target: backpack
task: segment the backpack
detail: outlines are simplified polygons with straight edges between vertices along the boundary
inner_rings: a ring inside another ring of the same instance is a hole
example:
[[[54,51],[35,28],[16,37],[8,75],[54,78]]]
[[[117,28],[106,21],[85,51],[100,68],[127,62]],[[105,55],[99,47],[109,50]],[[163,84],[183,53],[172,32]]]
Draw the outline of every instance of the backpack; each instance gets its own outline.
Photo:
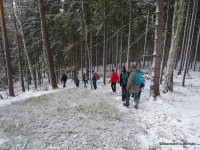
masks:
[[[99,77],[97,73],[95,73],[95,76],[96,80],[99,80]]]
[[[128,74],[129,73],[125,72],[126,73],[122,72],[122,83],[123,85],[127,85],[128,79]]]
[[[94,73],[93,78],[93,80],[99,80],[98,74],[96,73]]]
[[[135,77],[134,84],[138,86],[143,87],[145,82],[144,78],[143,77],[143,76],[139,70],[136,70],[135,73]]]

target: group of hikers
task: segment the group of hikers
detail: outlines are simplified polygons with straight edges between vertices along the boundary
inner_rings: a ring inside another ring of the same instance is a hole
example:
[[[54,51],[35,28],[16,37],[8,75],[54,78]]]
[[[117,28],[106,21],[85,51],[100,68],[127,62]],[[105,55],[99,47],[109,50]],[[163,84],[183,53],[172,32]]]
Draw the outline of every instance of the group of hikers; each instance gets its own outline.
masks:
[[[120,74],[120,79],[117,74],[113,69],[112,72],[111,77],[109,83],[111,83],[111,87],[113,92],[116,92],[116,84],[117,82],[120,84],[122,93],[122,101],[124,102],[123,105],[127,107],[129,107],[130,98],[131,96],[135,98],[134,99],[135,103],[134,108],[138,109],[139,102],[142,89],[145,85],[145,81],[143,76],[141,72],[136,66],[137,65],[133,64],[128,71],[125,66],[122,67],[122,71]]]
[[[92,76],[92,84],[95,91],[97,88],[97,80],[99,80],[99,77],[97,73],[93,71],[92,70],[93,75]],[[84,73],[82,77],[82,81],[84,84],[84,88],[87,88],[88,79],[85,73]]]
[[[92,79],[92,83],[95,90],[97,89],[97,80],[99,80],[99,77],[97,73],[93,71],[92,74],[93,72]],[[85,73],[84,73],[82,77],[82,81],[84,84],[84,88],[87,88],[88,79]],[[63,74],[61,79],[61,83],[63,83],[63,87],[66,87],[66,82],[68,78],[66,74]],[[76,86],[79,87],[80,79],[79,81],[78,75],[76,76],[74,81]]]
[[[115,71],[116,70],[112,70],[112,73],[110,78],[109,83],[111,83],[111,87],[113,92],[116,92],[116,84],[119,83],[121,87],[122,93],[122,97],[123,105],[127,107],[129,107],[129,103],[131,95],[134,99],[135,103],[134,108],[138,109],[139,102],[142,88],[145,86],[145,81],[141,72],[136,66],[135,64],[131,64],[133,65],[127,70],[125,66],[122,67],[122,71],[120,74],[120,78],[118,75]],[[96,91],[97,87],[97,80],[99,80],[99,78],[98,74],[94,71],[92,73],[92,81],[93,87]],[[84,73],[82,77],[82,81],[84,84],[84,88],[87,88],[88,79],[85,73]],[[63,87],[65,87],[65,84],[67,80],[67,77],[64,73],[61,79],[61,82],[63,82]],[[78,75],[75,80],[75,83],[78,88],[79,86],[79,82]]]

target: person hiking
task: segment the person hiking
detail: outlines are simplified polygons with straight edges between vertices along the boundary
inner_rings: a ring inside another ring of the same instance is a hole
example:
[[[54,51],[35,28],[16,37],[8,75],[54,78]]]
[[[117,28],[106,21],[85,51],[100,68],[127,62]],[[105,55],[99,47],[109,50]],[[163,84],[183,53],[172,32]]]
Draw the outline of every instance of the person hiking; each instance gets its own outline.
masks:
[[[134,99],[135,103],[134,108],[138,109],[139,99],[140,101],[141,90],[144,86],[145,85],[145,81],[140,70],[138,69],[136,69],[136,65],[134,64],[133,64],[130,69],[130,74],[128,80],[126,90],[127,88],[126,102],[125,100],[124,106],[129,107],[129,102],[131,94],[134,93]]]
[[[85,73],[84,72],[82,79],[83,84],[84,82],[84,88],[87,88],[87,78]]]
[[[75,81],[76,86],[79,87],[79,83],[80,81],[78,77],[79,76],[76,76]]]
[[[122,68],[122,71],[120,75],[120,85],[122,89],[122,101],[125,101],[127,92],[126,88],[128,80],[129,74],[129,73],[130,72],[126,71],[126,67],[124,65]]]
[[[109,83],[111,83],[111,87],[113,92],[116,92],[116,83],[119,82],[119,78],[117,74],[113,69],[112,72]]]
[[[63,87],[66,87],[66,85],[65,85],[68,78],[66,74],[63,74],[61,79],[61,83],[63,83]]]
[[[99,80],[99,77],[97,73],[93,70],[92,72],[93,74],[92,80],[93,82],[93,86],[96,91],[97,88],[97,80]]]

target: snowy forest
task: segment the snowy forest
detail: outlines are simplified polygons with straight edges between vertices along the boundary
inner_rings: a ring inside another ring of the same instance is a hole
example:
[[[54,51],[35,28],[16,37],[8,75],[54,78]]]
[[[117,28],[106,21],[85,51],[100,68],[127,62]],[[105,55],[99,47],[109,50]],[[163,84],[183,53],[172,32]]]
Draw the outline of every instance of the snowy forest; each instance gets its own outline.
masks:
[[[137,150],[188,149],[195,150],[200,149],[200,46],[200,0],[194,0],[0,0],[0,110],[0,149],[99,149],[133,149]],[[125,67],[129,70],[134,64],[140,69],[145,79],[145,86],[141,90],[139,109],[133,109],[134,98],[130,97],[130,108],[122,106],[123,93],[120,85],[116,83],[116,89],[112,93],[109,80],[113,70],[119,77]],[[94,72],[98,73],[97,89],[92,86]],[[88,86],[86,90],[83,86],[82,78],[84,74],[88,79]],[[64,89],[61,80],[63,74],[67,74],[68,78]],[[73,83],[80,80],[80,88]]]

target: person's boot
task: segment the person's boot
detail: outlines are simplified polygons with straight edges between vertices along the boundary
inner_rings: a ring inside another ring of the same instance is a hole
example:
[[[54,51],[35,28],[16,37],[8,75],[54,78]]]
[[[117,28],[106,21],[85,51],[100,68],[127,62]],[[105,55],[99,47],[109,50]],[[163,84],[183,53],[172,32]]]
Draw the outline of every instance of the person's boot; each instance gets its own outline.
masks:
[[[138,109],[138,106],[136,105],[133,106],[135,107],[133,108]]]
[[[131,97],[134,98],[134,93],[133,94],[132,92]]]
[[[128,108],[130,107],[124,103],[123,104],[124,106]]]

